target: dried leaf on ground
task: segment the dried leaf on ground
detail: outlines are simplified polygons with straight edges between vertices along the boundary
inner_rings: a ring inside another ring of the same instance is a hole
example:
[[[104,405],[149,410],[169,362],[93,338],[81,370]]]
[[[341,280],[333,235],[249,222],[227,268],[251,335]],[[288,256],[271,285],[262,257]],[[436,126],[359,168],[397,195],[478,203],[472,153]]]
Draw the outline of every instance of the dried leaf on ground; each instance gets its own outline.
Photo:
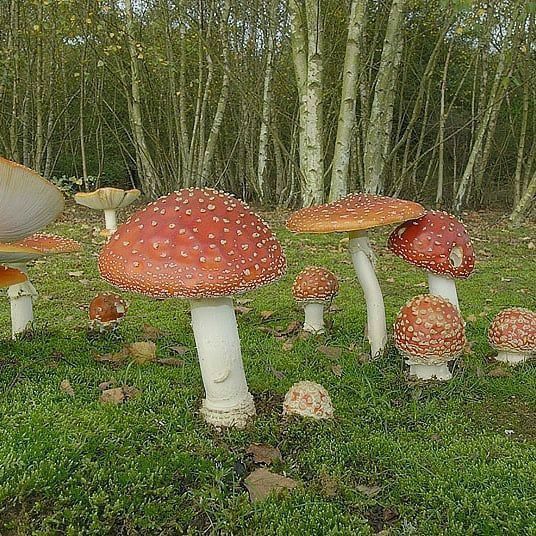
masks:
[[[94,359],[98,362],[110,363],[116,365],[124,363],[130,354],[128,347],[126,347],[115,353],[110,353],[102,355],[96,355]]]
[[[248,448],[246,452],[247,454],[251,455],[254,463],[262,463],[268,465],[272,464],[276,461],[282,460],[281,452],[278,448],[267,444],[262,444],[252,443]]]
[[[173,366],[177,367],[184,366],[184,360],[176,358],[159,358],[155,360],[155,362],[162,365]]]
[[[74,389],[72,387],[69,381],[70,380],[65,379],[63,380],[62,380],[59,387],[62,392],[72,397],[76,396],[75,395]]]
[[[144,364],[156,360],[156,344],[151,341],[142,341],[138,342],[132,343],[127,346],[130,356],[133,362],[137,364]]]
[[[291,351],[293,349],[294,345],[294,339],[288,339],[284,341],[282,345],[282,349],[287,352]]]
[[[289,323],[287,327],[284,331],[280,331],[279,334],[281,336],[287,336],[292,334],[301,329],[301,323],[298,321],[293,321]]]
[[[342,353],[342,349],[338,347],[323,346],[319,346],[318,349],[319,352],[325,355],[331,359],[338,359],[341,357]]]
[[[342,369],[341,365],[335,364],[337,365],[332,365],[331,369],[334,375],[338,377],[341,377],[342,375]]]
[[[264,310],[266,311],[262,311],[259,313],[261,318],[264,320],[268,320],[270,318],[274,315],[274,311]]]
[[[109,381],[107,381],[101,382],[98,386],[98,388],[102,391],[104,391],[112,388],[115,383],[114,379]]]
[[[372,497],[376,496],[381,490],[381,487],[376,485],[357,485],[357,490],[362,493],[368,497]]]
[[[121,387],[104,390],[100,396],[99,401],[103,403],[114,404],[118,405],[123,403],[138,396],[141,392],[136,388],[131,386],[125,385]]]
[[[186,354],[189,350],[189,348],[185,346],[181,346],[177,345],[178,346],[174,346],[170,347],[170,350],[179,355],[183,355]]]
[[[240,305],[236,305],[234,308],[237,314],[246,314],[252,311],[253,309],[250,307],[248,307]]]
[[[511,372],[499,366],[498,366],[489,371],[488,374],[489,377],[507,377],[511,376]]]
[[[146,323],[142,327],[142,331],[145,338],[151,340],[156,340],[164,336],[164,332],[160,329],[151,325]]]
[[[295,480],[272,472],[265,468],[259,468],[252,472],[244,481],[244,483],[249,493],[250,499],[253,502],[261,501],[266,498],[272,493],[279,493],[296,488],[298,484]]]

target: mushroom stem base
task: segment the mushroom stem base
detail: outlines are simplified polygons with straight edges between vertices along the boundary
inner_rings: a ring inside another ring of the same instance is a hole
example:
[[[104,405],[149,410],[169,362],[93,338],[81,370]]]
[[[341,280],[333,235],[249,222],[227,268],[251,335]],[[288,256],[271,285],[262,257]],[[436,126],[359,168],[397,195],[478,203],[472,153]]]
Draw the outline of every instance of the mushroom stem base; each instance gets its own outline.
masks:
[[[13,339],[31,329],[34,320],[33,309],[33,303],[38,295],[34,287],[28,280],[23,283],[10,286],[8,290],[8,294],[10,301],[11,312],[12,334]]]
[[[349,250],[351,255],[354,268],[364,293],[367,309],[367,333],[371,348],[371,355],[372,359],[380,358],[383,353],[387,342],[387,334],[383,296],[381,290],[374,268],[374,255],[366,231],[355,231],[350,233],[349,238]]]
[[[192,323],[206,396],[201,412],[207,422],[218,427],[243,427],[255,413],[253,398],[249,392],[243,367],[239,336],[232,299],[224,298],[190,299]]]
[[[416,364],[409,362],[410,367],[409,372],[410,376],[412,376],[422,380],[433,380],[446,381],[452,379],[452,374],[449,369],[447,363],[435,365],[428,365]]]
[[[520,363],[522,363],[528,360],[531,354],[521,352],[503,351],[499,351],[498,355],[495,358],[495,360],[514,366]]]
[[[303,328],[304,332],[305,331],[316,334],[320,334],[324,333],[324,320],[323,316],[324,310],[324,302],[309,302],[304,305],[305,318]]]
[[[430,294],[441,297],[448,300],[451,303],[459,310],[460,310],[457,294],[455,280],[435,274],[429,273],[428,276],[429,290]]]

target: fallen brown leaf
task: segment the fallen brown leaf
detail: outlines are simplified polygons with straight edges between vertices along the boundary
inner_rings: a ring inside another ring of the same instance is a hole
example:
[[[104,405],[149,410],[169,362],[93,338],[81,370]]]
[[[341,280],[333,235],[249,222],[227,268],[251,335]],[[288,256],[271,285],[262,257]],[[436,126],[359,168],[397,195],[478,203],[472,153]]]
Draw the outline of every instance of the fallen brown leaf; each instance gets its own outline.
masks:
[[[288,339],[284,341],[282,345],[282,349],[287,352],[291,351],[293,349],[294,345],[294,340],[292,339]]]
[[[171,349],[170,350],[179,355],[183,355],[187,353],[189,350],[189,348],[184,346],[173,346],[169,348]]]
[[[376,485],[357,485],[357,490],[362,493],[368,497],[373,497],[378,494],[381,490],[381,487]]]
[[[251,455],[254,463],[262,463],[268,465],[270,465],[276,461],[282,460],[281,452],[278,448],[267,444],[260,444],[254,443],[249,446],[246,452],[247,454]]]
[[[108,381],[102,382],[98,385],[98,388],[102,391],[104,391],[112,388],[115,382],[112,380]]]
[[[490,377],[507,377],[511,376],[511,372],[510,372],[499,366],[498,366],[489,371],[487,375]]]
[[[334,375],[338,377],[341,377],[342,375],[342,369],[341,365],[337,364],[336,365],[332,365],[331,369]]]
[[[133,362],[137,364],[145,364],[155,360],[156,358],[156,344],[151,341],[142,341],[129,344],[127,347],[126,347]]]
[[[62,380],[59,386],[60,390],[71,397],[74,397],[75,395],[74,389],[72,387],[69,381],[70,380],[65,379],[63,380]]]
[[[176,358],[159,358],[154,361],[157,363],[163,365],[179,367],[184,365],[184,360]]]
[[[259,313],[261,318],[264,320],[267,320],[274,315],[274,311],[265,310],[267,311],[262,311]]]
[[[138,396],[141,392],[136,388],[131,386],[125,385],[121,387],[104,390],[100,396],[99,401],[103,403],[114,404],[118,405],[123,403]]]
[[[319,346],[318,349],[319,352],[325,355],[331,359],[338,359],[341,357],[342,353],[342,349],[338,347],[323,346]]]
[[[250,307],[248,307],[240,305],[236,305],[234,308],[237,314],[246,314],[252,311],[253,309]]]
[[[298,484],[295,480],[272,472],[265,468],[259,468],[252,472],[244,481],[244,483],[249,493],[250,499],[253,502],[257,502],[266,498],[272,493],[279,493],[296,488]]]
[[[142,327],[142,331],[145,338],[151,340],[156,340],[160,338],[164,335],[164,332],[160,329],[151,325],[146,323]]]

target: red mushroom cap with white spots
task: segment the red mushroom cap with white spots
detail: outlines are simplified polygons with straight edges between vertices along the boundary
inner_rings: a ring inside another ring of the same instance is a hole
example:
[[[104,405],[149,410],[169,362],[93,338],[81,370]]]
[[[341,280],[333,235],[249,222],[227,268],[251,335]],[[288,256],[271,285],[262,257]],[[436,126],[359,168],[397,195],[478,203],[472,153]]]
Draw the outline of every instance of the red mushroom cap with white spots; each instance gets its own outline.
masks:
[[[500,351],[527,352],[536,352],[536,313],[527,309],[514,307],[506,309],[498,313],[493,320],[488,331],[488,338],[491,345],[496,349]]]
[[[129,219],[119,227],[102,251],[99,257],[99,268],[102,278],[120,288],[158,298],[175,297],[196,298],[223,297],[253,289],[278,279],[285,273],[286,261],[280,244],[267,225],[241,201],[229,194],[206,188],[190,188],[174,192],[155,201],[131,215]]]
[[[377,195],[360,193],[352,193],[337,201],[325,204],[304,208],[293,213],[285,224],[291,231],[299,233],[314,233],[347,232],[369,229],[375,227],[397,223],[421,216],[425,213],[425,209],[419,204],[415,202]]]
[[[297,301],[329,301],[338,293],[339,287],[338,281],[335,275],[330,271],[322,267],[316,267],[312,266],[306,268],[297,275],[292,287],[292,294]]]
[[[430,211],[420,218],[401,224],[391,234],[388,241],[388,247],[396,255],[416,266],[436,274],[464,279],[470,276],[474,269],[475,261],[474,249],[469,236],[463,223],[450,214],[440,211]]]
[[[114,293],[100,293],[89,303],[89,318],[91,322],[100,326],[117,325],[123,318],[125,316],[128,309],[128,305],[122,297]]]
[[[324,387],[317,383],[309,381],[301,381],[294,384],[286,394],[283,404],[283,415],[290,414],[294,414],[317,419],[325,419],[333,417],[334,411],[331,399],[327,391]]]
[[[438,296],[430,295],[420,295],[407,302],[401,309],[397,316],[394,326],[394,339],[396,348],[407,357],[411,363],[428,365],[445,363],[459,356],[466,345],[465,326],[458,310],[447,300]]]

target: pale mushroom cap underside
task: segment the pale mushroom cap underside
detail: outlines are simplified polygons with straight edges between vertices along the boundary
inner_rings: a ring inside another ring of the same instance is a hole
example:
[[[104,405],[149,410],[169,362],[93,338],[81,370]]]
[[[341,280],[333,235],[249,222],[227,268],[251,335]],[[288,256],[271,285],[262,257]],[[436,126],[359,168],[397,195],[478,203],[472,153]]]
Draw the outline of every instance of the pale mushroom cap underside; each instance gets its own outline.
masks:
[[[292,288],[292,294],[297,301],[319,300],[324,301],[332,299],[337,293],[339,289],[338,281],[335,275],[330,271],[322,267],[311,266],[306,268],[299,273],[294,282]]]
[[[0,242],[10,242],[19,240],[40,230],[55,220],[64,208],[64,199],[59,189],[34,171],[24,166],[0,157]]]
[[[467,278],[472,274],[475,264],[475,257],[473,245],[463,223],[450,214],[440,211],[430,211],[422,217],[399,225],[391,234],[388,240],[388,247],[396,255],[413,265],[435,274],[453,278]]]
[[[496,349],[500,351],[527,352],[531,353],[536,351],[536,312],[523,308],[514,307],[502,310],[495,317],[490,325],[488,332],[488,338],[491,345]]]
[[[92,192],[79,192],[74,195],[75,202],[79,204],[95,210],[113,210],[123,208],[129,205],[139,197],[141,193],[138,189],[125,190],[111,187],[100,188]]]
[[[12,264],[15,263],[25,263],[47,255],[67,253],[79,251],[81,247],[79,243],[71,239],[43,233],[36,233],[16,243],[5,244],[7,243],[0,243],[0,263]]]
[[[461,355],[466,344],[465,325],[456,307],[447,300],[438,296],[428,295],[420,295],[407,302],[401,309],[397,316],[394,326],[394,339],[396,348],[407,357],[413,363],[426,365],[444,363]]]
[[[286,394],[283,404],[283,414],[293,414],[316,419],[324,419],[333,417],[334,411],[331,399],[326,389],[321,385],[317,383],[306,380],[295,383]]]
[[[112,284],[124,290],[134,291],[157,298],[175,297],[198,298],[227,296],[253,289],[276,280],[286,272],[286,261],[280,244],[267,225],[241,201],[229,194],[211,189],[190,188],[174,192],[155,201],[133,214],[116,232],[105,246],[99,258],[99,269],[102,277]]]
[[[352,193],[341,199],[330,203],[304,208],[293,213],[285,224],[291,231],[299,233],[319,233],[359,231],[381,226],[398,223],[422,216],[425,212],[425,208],[415,202],[377,195],[360,193]]]

